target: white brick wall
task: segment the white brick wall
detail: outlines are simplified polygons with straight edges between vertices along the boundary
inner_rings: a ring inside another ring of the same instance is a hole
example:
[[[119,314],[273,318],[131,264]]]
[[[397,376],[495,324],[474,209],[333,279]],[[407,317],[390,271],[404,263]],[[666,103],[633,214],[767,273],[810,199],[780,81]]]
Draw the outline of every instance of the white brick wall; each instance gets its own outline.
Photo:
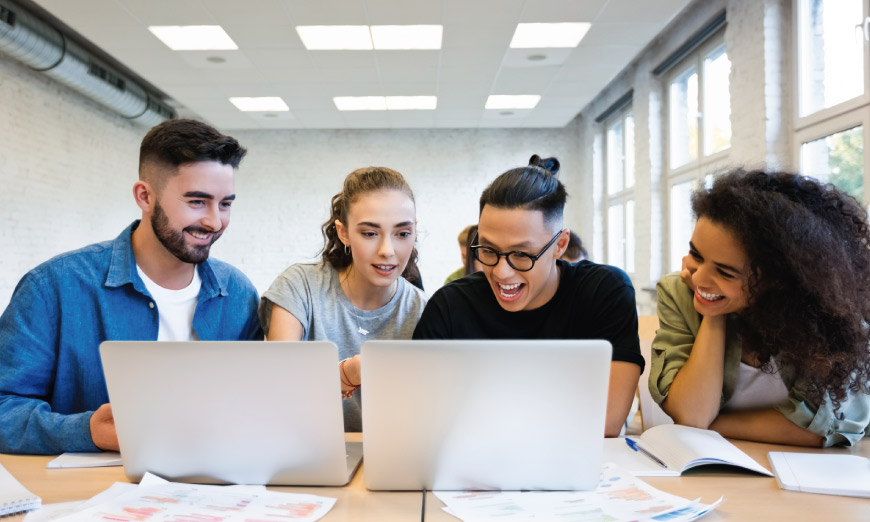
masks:
[[[566,213],[567,225],[578,228],[582,197],[577,125],[560,129],[500,130],[292,131],[226,131],[250,149],[236,179],[237,199],[230,229],[213,249],[214,255],[243,269],[262,292],[289,263],[314,259],[323,243],[318,229],[327,216],[329,199],[338,191],[345,176],[356,167],[371,165],[386,165],[405,174],[417,197],[420,238],[421,269],[427,291],[433,292],[450,272],[461,265],[455,236],[465,225],[476,222],[479,195],[488,182],[506,169],[525,164],[532,153],[557,156],[563,164],[563,179],[573,197]],[[132,200],[131,186],[137,178],[138,146],[147,129],[133,124],[0,54],[0,182],[6,196],[0,208],[0,311],[6,306],[17,281],[30,268],[58,253],[114,237],[140,213]]]

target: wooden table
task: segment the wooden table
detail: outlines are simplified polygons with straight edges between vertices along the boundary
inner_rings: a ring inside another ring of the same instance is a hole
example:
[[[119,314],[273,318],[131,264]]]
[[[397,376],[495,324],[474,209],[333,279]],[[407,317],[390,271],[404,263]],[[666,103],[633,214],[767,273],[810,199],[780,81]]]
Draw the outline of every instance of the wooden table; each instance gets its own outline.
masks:
[[[774,479],[737,471],[702,468],[687,472],[683,477],[643,477],[644,481],[661,490],[687,498],[699,498],[706,503],[711,503],[724,496],[724,500],[717,510],[701,519],[707,521],[779,521],[870,522],[870,500],[856,498],[800,493],[781,490]],[[0,462],[28,489],[42,498],[45,504],[86,499],[104,490],[116,481],[125,482],[122,467],[75,469],[48,469],[44,466],[54,457],[0,455]],[[326,522],[349,521],[413,521],[421,519],[422,495],[418,492],[372,492],[364,487],[364,464],[346,487],[269,487],[273,490],[306,493],[338,498],[334,507],[322,520]],[[739,441],[731,441],[769,470],[767,452],[774,451],[845,454],[853,454],[870,457],[870,438],[851,448],[810,449]],[[430,522],[457,522],[455,518],[443,512],[441,501],[429,492],[426,501],[425,521]],[[361,434],[348,434],[348,441],[361,441]],[[5,519],[9,522],[20,522],[24,515],[17,515]]]
[[[692,499],[700,498],[703,503],[712,503],[724,496],[724,500],[716,510],[700,519],[706,522],[730,521],[797,522],[870,522],[870,499],[793,492],[780,489],[775,478],[755,475],[747,472],[700,468],[688,472],[680,477],[642,477],[644,481],[656,488],[669,493]],[[766,468],[770,469],[767,452],[772,451],[842,454],[852,454],[870,457],[870,438],[866,438],[852,448],[811,449],[732,440],[732,442]],[[458,522],[455,518],[442,511],[443,503],[432,494],[428,494],[426,504],[425,522]]]
[[[62,469],[47,469],[46,465],[54,456],[27,456],[0,454],[0,463],[31,492],[41,497],[44,504],[87,499],[106,489],[114,482],[128,482],[121,467]],[[348,486],[342,487],[269,487],[270,490],[286,492],[305,493],[337,498],[336,504],[321,521],[327,522],[382,522],[419,520],[421,516],[422,492],[373,492],[366,489],[364,483],[364,462]],[[24,517],[24,513],[3,519],[4,522],[20,522]],[[347,434],[347,441],[362,441],[362,434]]]

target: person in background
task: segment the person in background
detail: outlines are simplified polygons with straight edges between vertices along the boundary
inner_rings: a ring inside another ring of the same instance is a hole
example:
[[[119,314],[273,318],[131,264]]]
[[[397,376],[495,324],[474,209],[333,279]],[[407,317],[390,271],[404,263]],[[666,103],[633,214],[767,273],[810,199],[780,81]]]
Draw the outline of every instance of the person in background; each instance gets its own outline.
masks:
[[[444,282],[445,285],[462,277],[468,274],[468,263],[467,248],[468,242],[471,237],[470,231],[477,225],[469,225],[462,230],[457,237],[461,255],[463,266],[448,275]]]
[[[866,435],[870,417],[870,234],[866,212],[855,199],[832,186],[796,174],[737,170],[717,178],[711,188],[695,191],[691,202],[697,221],[681,271],[667,275],[657,284],[660,328],[653,342],[649,387],[652,396],[677,423],[716,431],[727,437],[774,443],[811,446],[851,445]]]
[[[0,452],[42,454],[118,450],[118,442],[98,350],[100,343],[107,340],[179,341],[263,339],[256,313],[259,294],[242,272],[209,256],[210,247],[229,226],[231,207],[236,197],[234,185],[235,171],[247,151],[234,139],[201,122],[183,119],[166,121],[151,129],[141,142],[138,179],[133,186],[133,197],[143,216],[126,228],[117,238],[60,255],[34,268],[20,280],[0,321]]]
[[[618,436],[625,424],[635,393],[644,362],[640,352],[637,315],[633,286],[627,275],[618,268],[589,262],[571,264],[560,259],[569,242],[569,231],[563,227],[563,213],[568,193],[558,179],[559,163],[555,158],[542,159],[535,154],[527,166],[509,170],[498,177],[485,189],[481,197],[477,241],[468,252],[484,265],[483,271],[472,274],[440,288],[430,299],[414,332],[414,339],[606,339],[613,347],[605,429],[605,436]]]
[[[572,263],[575,263],[585,259],[589,259],[588,253],[582,243],[582,241],[576,233],[572,231],[569,237],[569,242],[564,254],[562,255],[561,259],[565,260]]]
[[[466,255],[464,260],[465,262],[465,275],[469,275],[483,270],[484,265],[477,260],[474,255]],[[469,227],[469,234],[467,240],[466,248],[470,248],[476,241],[478,229],[478,225],[473,225]]]
[[[294,264],[278,276],[260,300],[259,316],[268,341],[328,340],[338,345],[341,360],[339,366],[340,387],[343,397],[345,431],[361,432],[360,347],[364,341],[372,339],[409,339],[426,303],[424,293],[405,279],[419,273],[416,269],[416,211],[413,193],[400,173],[384,167],[369,167],[355,170],[345,178],[342,191],[332,197],[330,218],[322,227],[325,242],[321,262]]]

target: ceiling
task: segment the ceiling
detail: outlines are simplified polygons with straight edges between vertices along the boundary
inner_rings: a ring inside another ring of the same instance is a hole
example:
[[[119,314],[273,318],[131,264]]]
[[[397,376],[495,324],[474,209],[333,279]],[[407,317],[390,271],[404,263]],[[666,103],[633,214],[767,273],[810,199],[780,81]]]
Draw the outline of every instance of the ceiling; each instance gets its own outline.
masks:
[[[582,108],[660,32],[691,0],[244,0],[34,0],[39,5],[172,98],[166,101],[183,115],[198,116],[223,129],[284,129],[562,127],[571,121]],[[294,28],[298,25],[400,25],[443,24],[441,50],[306,51]],[[518,22],[591,22],[591,28],[576,49],[512,49],[508,47]],[[172,51],[147,29],[153,25],[221,25],[240,48],[232,51]],[[437,95],[436,110],[395,111],[337,111],[333,96],[428,96]],[[229,97],[280,96],[290,108],[286,113],[241,112],[229,102]],[[534,109],[488,110],[483,107],[490,94],[539,94],[542,98]],[[529,55],[546,55],[545,59],[529,60]]]

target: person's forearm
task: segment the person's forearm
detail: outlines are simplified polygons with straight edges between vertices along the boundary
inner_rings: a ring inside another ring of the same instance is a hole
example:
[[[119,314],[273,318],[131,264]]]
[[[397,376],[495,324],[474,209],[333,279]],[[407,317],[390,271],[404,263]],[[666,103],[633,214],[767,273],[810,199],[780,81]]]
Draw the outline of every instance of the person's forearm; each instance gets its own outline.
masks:
[[[793,423],[778,411],[770,409],[722,413],[710,424],[710,429],[718,432],[725,437],[762,442],[802,446],[810,446],[817,447],[822,446],[824,441],[821,436],[800,427]]]
[[[724,375],[725,334],[726,316],[704,317],[690,355],[686,362],[676,375],[669,389],[667,398],[662,404],[662,408],[673,418],[676,423],[706,429],[719,413]]]
[[[630,362],[614,361],[611,365],[607,404],[607,409],[605,425],[605,437],[618,437],[625,423],[637,390],[637,385],[641,371],[638,365]]]
[[[66,415],[51,412],[47,404],[43,401],[5,394],[0,396],[0,416],[3,420],[0,424],[0,453],[29,454],[57,454],[69,451],[74,452],[89,452],[98,451],[91,438],[89,422],[92,412],[88,412]]]

